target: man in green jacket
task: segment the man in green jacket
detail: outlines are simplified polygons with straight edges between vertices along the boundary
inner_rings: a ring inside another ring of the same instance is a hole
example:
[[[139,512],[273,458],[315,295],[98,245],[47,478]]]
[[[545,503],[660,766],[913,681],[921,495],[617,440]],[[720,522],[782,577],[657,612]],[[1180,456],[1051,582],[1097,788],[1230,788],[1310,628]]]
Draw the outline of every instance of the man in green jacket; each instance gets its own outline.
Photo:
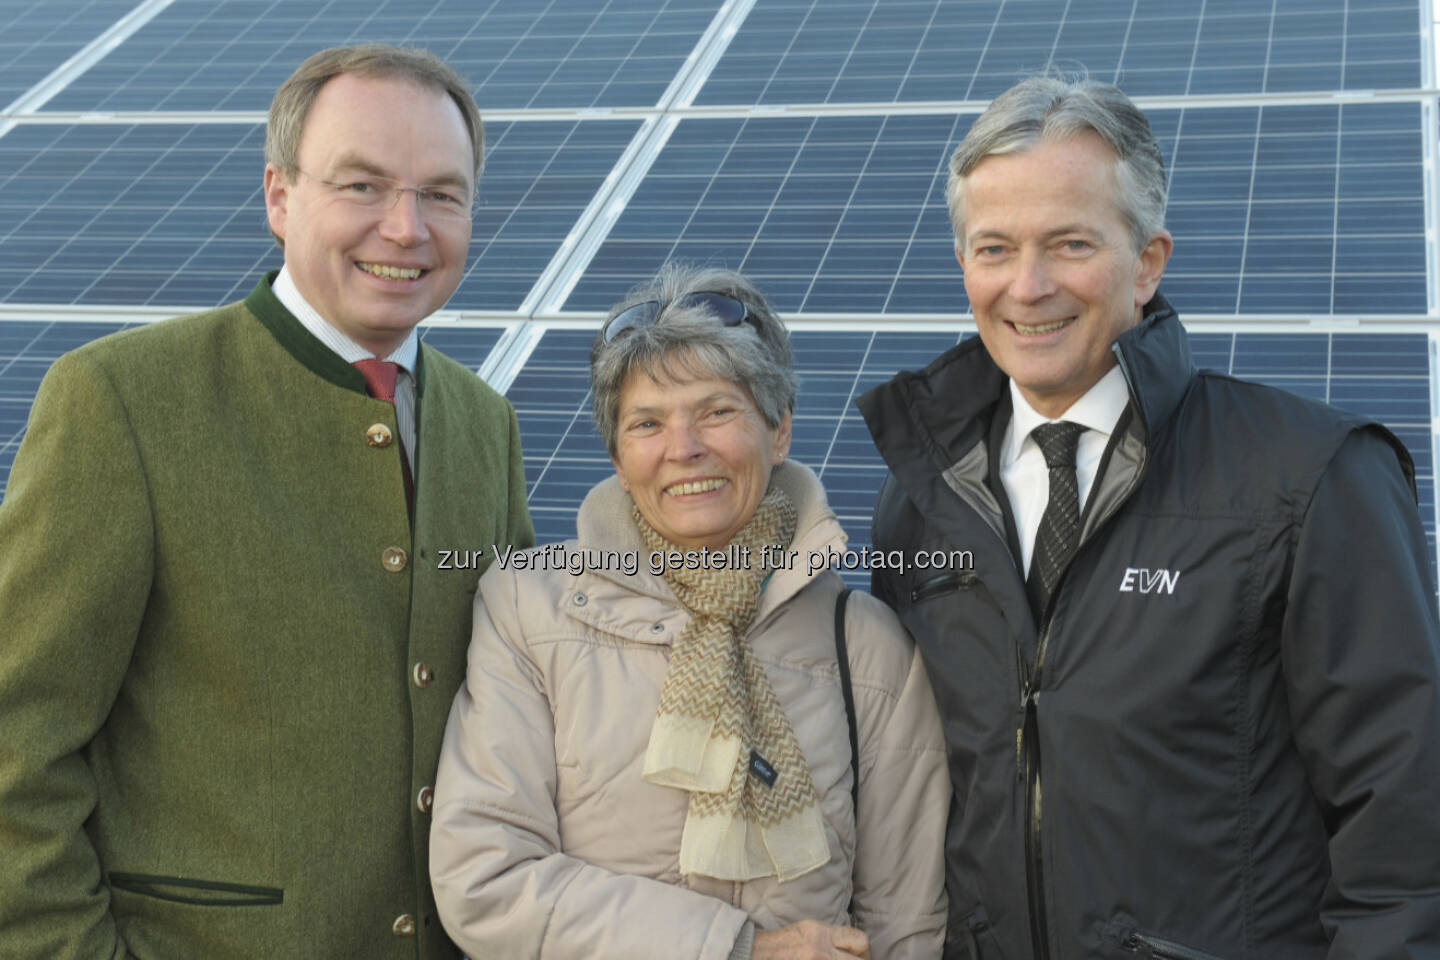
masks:
[[[0,958],[453,957],[430,896],[427,856],[431,786],[446,715],[463,674],[477,570],[447,570],[447,552],[533,543],[514,412],[473,373],[418,342],[414,327],[451,297],[464,268],[483,139],[477,109],[461,78],[436,58],[413,50],[371,46],[326,50],[305,62],[277,93],[268,120],[264,182],[269,225],[284,249],[284,269],[263,279],[244,302],[104,338],[59,359],[41,385],[0,513]]]

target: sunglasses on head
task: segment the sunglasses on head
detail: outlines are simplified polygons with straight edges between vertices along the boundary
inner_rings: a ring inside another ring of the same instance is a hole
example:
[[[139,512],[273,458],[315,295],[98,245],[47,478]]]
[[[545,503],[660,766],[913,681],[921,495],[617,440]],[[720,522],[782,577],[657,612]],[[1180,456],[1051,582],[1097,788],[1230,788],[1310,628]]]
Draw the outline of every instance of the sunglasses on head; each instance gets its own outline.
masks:
[[[651,300],[636,304],[620,312],[605,325],[602,342],[609,343],[631,331],[654,325],[662,313],[671,305],[686,308],[700,307],[726,327],[736,327],[747,321],[759,331],[759,324],[744,302],[728,295],[707,291],[701,291],[682,295],[673,301]]]

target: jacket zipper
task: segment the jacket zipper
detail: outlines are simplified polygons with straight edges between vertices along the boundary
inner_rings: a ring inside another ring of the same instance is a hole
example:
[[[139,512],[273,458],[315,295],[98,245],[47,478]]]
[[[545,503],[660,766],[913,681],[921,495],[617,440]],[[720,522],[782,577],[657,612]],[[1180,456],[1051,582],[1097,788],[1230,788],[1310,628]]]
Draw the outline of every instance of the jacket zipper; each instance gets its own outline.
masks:
[[[1024,835],[1033,960],[1049,960],[1047,910],[1044,892],[1043,848],[1042,844],[1043,800],[1040,751],[1038,737],[1038,698],[1051,629],[1051,609],[1043,611],[1033,668],[1024,671],[1024,659],[1016,645],[1021,681],[1020,698],[1021,716],[1017,731],[1017,765],[1025,783],[1025,807],[1029,823]],[[1142,460],[1131,483],[1109,514],[1099,519],[1092,529],[1092,537],[1119,509],[1137,489],[1143,478],[1148,457]],[[1068,562],[1050,598],[1049,608],[1062,587],[1069,566]],[[1129,385],[1129,373],[1117,348],[1115,352]],[[1077,543],[1076,552],[1087,542],[1087,538]],[[1178,955],[1178,960],[1192,960],[1184,955]]]
[[[1038,643],[1034,670],[1022,675],[1021,706],[1021,720],[1017,735],[1017,755],[1025,786],[1024,800],[1027,825],[1025,832],[1025,858],[1033,957],[1037,960],[1049,960],[1046,907],[1043,885],[1042,810],[1042,791],[1038,734],[1038,691],[1036,687],[1041,672],[1049,626],[1048,618]]]
[[[1027,886],[1030,903],[1032,954],[1035,960],[1049,960],[1049,950],[1045,936],[1045,903],[1043,897],[1043,865],[1040,854],[1041,793],[1038,748],[1038,719],[1035,708],[1038,695],[1023,656],[1018,638],[1012,630],[1009,638],[1016,655],[1017,677],[1020,685],[1022,718],[1016,741],[1017,767],[1026,784],[1026,805],[1029,824],[1025,837]],[[951,588],[971,590],[986,601],[1008,622],[1003,607],[975,573],[967,571],[962,573],[947,573],[930,579],[916,586],[911,593],[912,602],[930,598]],[[1048,630],[1048,619],[1037,650],[1034,674],[1037,678],[1042,667]]]
[[[1215,955],[1194,949],[1169,941],[1153,937],[1133,931],[1124,940],[1122,945],[1131,952],[1139,952],[1143,949],[1148,949],[1148,956],[1156,960],[1221,960]]]

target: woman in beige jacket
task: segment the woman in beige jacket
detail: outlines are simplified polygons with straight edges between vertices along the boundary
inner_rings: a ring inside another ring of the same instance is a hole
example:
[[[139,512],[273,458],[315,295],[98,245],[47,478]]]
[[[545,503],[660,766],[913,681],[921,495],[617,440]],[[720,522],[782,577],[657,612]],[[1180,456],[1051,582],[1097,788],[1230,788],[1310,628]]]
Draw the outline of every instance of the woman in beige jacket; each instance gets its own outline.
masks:
[[[578,541],[499,556],[480,582],[466,681],[454,703],[441,756],[431,839],[431,875],[442,922],[455,942],[478,960],[865,957],[880,960],[940,957],[944,931],[943,838],[950,796],[936,707],[915,648],[889,609],[865,593],[849,597],[845,619],[858,737],[859,797],[852,796],[852,755],[837,660],[834,616],[841,580],[820,561],[845,550],[845,536],[813,472],[787,459],[795,384],[786,332],[758,292],[736,273],[669,268],[613,311],[590,356],[596,418],[618,473],[592,490],[577,515]]]

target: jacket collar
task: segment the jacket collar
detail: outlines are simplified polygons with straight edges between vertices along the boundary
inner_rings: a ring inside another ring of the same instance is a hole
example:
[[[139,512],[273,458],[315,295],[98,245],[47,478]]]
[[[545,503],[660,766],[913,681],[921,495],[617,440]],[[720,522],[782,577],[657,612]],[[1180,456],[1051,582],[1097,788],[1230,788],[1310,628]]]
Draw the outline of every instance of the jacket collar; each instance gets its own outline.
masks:
[[[1118,337],[1112,347],[1129,387],[1132,403],[1147,437],[1171,418],[1196,374],[1187,336],[1174,308],[1158,292],[1145,306],[1141,322]]]
[[[265,273],[244,301],[245,306],[266,328],[280,345],[311,372],[337,386],[365,395],[366,385],[362,374],[312,334],[281,302],[271,289],[279,270]],[[429,349],[422,341],[416,354],[414,375],[417,396],[423,396],[425,379],[425,355]]]

